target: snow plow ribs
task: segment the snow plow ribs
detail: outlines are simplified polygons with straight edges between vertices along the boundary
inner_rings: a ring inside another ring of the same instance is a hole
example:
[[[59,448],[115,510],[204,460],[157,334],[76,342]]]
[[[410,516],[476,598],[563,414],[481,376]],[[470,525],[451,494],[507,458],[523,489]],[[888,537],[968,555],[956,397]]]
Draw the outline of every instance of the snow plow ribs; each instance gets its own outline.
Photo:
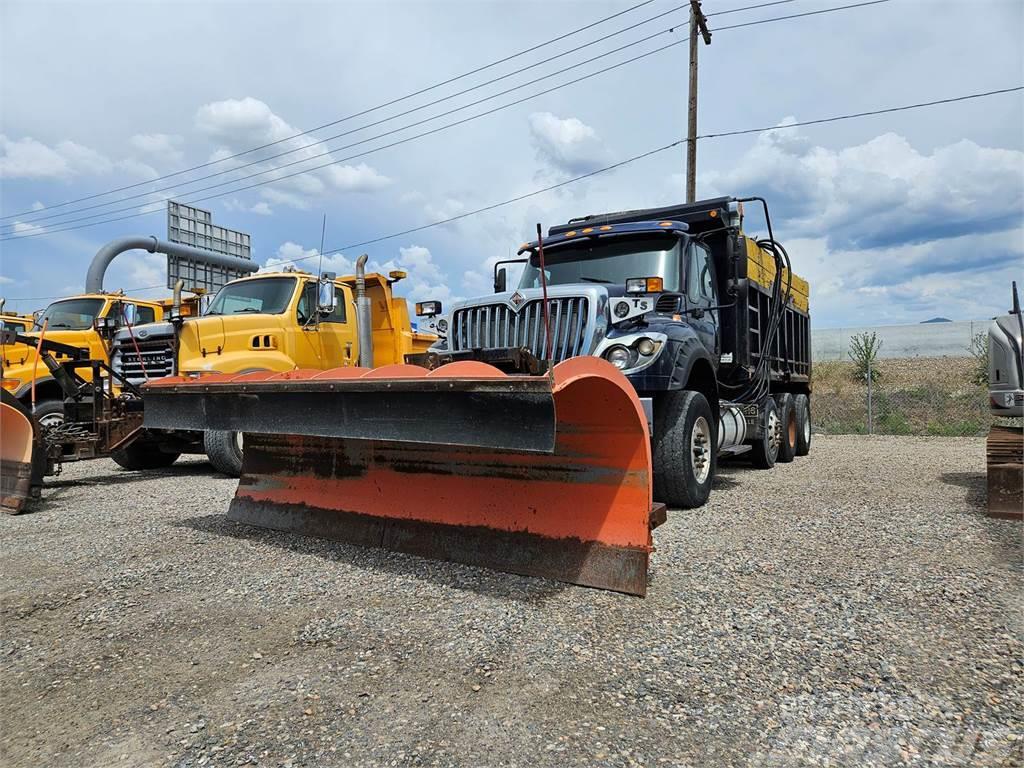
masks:
[[[231,429],[246,432],[242,476],[228,516],[238,522],[634,594],[645,595],[652,539],[651,458],[645,416],[633,388],[621,374],[605,361],[590,357],[567,360],[544,376],[507,375],[488,365],[474,362],[452,363],[431,371],[409,365],[244,377],[204,377],[199,380],[164,379],[146,386],[146,427]]]

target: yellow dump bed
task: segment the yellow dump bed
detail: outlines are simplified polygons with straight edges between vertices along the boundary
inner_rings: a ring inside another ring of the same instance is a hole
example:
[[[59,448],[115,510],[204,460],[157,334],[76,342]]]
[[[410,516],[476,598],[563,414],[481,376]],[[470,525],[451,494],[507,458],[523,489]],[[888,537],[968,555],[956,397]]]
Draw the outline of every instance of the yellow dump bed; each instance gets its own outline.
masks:
[[[747,251],[747,278],[770,291],[775,277],[775,263],[774,256],[769,252],[760,248],[754,240],[746,237]],[[809,311],[809,286],[808,282],[794,273],[792,277],[792,284],[791,297],[794,306],[805,313]],[[788,269],[784,273],[785,280]]]

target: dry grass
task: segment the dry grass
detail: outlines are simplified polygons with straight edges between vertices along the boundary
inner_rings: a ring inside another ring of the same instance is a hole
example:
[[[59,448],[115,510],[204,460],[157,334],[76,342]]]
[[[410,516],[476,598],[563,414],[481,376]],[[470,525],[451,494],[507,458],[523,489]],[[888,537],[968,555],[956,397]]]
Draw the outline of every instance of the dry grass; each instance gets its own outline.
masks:
[[[973,359],[954,357],[923,358],[879,359],[878,364],[879,378],[872,387],[872,431],[880,434],[982,435],[992,423],[987,407],[987,393],[984,387],[972,383]],[[854,379],[853,362],[825,361],[814,365],[814,424],[824,432],[837,434],[864,433],[869,432],[866,383]]]

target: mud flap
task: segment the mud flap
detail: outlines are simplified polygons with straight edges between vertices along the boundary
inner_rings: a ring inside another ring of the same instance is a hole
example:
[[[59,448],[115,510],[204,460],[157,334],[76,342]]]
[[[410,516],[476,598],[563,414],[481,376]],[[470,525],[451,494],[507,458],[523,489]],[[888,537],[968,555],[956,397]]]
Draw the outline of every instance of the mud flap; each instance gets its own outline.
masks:
[[[613,366],[596,358],[575,358],[557,365],[550,376],[509,376],[483,363],[457,362],[429,371],[413,366],[389,366],[371,371],[348,369],[191,381],[165,380],[144,387],[146,427],[232,429],[246,432],[242,476],[228,518],[254,525],[635,594],[645,595],[652,539],[651,458],[644,413],[631,385]]]

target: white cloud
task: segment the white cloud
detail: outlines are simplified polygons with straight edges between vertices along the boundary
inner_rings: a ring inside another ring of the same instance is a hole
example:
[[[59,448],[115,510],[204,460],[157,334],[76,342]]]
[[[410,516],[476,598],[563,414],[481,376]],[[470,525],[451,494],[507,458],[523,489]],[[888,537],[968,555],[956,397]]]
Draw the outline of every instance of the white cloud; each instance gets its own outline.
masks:
[[[252,205],[249,205],[235,198],[223,201],[224,208],[229,211],[246,212],[268,217],[274,213],[271,207],[266,201],[260,201]]]
[[[46,231],[45,226],[15,220],[13,223],[13,233],[18,235],[31,234],[40,234]]]
[[[268,154],[291,153],[277,159],[245,168],[246,175],[268,171],[256,178],[260,181],[280,180],[260,189],[260,194],[268,201],[300,209],[308,208],[312,202],[335,193],[369,193],[379,191],[392,183],[390,179],[365,163],[355,165],[337,164],[287,178],[282,177],[332,162],[333,155],[317,157],[328,150],[312,136],[296,136],[300,131],[274,113],[266,103],[251,97],[213,102],[200,107],[196,114],[195,123],[199,131],[220,144],[210,158],[214,161],[221,161],[254,146],[274,143]],[[225,163],[224,167],[236,167],[251,163],[254,156],[244,155]],[[293,164],[280,170],[274,170],[284,164]],[[307,166],[300,162],[305,159],[311,160]]]
[[[535,112],[528,117],[531,138],[541,160],[553,170],[567,176],[575,176],[595,170],[605,164],[607,157],[606,149],[593,128],[574,117],[560,118],[549,112]]]
[[[180,164],[183,158],[183,153],[181,149],[184,140],[181,136],[161,133],[135,134],[129,140],[130,145],[140,152],[153,157],[155,161],[165,164]]]
[[[334,272],[338,275],[354,274],[355,268],[354,263],[342,254],[325,254],[322,260],[318,259],[319,250],[315,248],[305,249],[301,245],[288,240],[280,246],[274,256],[268,257],[260,272],[280,271],[286,267],[292,267],[309,272],[316,272],[321,264],[323,272]]]
[[[16,282],[11,278],[1,275],[0,276],[0,285],[7,285]]]
[[[834,247],[874,248],[1006,229],[1019,223],[1024,212],[1024,152],[981,147],[965,139],[923,155],[907,139],[894,133],[885,133],[863,144],[836,150],[814,145],[794,127],[760,135],[752,148],[726,171],[700,175],[701,197],[722,194],[759,194],[768,199],[775,219],[785,222],[789,233],[807,237],[826,237]]]
[[[46,206],[42,202],[37,200],[32,204],[31,209],[34,211],[38,211],[44,209]]]
[[[61,141],[51,147],[31,137],[12,140],[0,133],[0,178],[69,180],[82,175],[109,175],[115,172],[123,172],[134,178],[149,179],[159,175],[154,168],[146,163],[130,158],[114,161],[96,150],[72,141]],[[45,206],[37,201],[31,208],[38,210]]]
[[[428,248],[417,245],[400,247],[398,255],[383,262],[371,259],[367,264],[367,272],[375,272],[386,275],[394,270],[404,270],[408,276],[396,286],[396,294],[406,297],[413,302],[432,299],[448,302],[455,299],[446,274],[434,260]],[[275,255],[268,258],[261,271],[278,271],[289,266],[310,272],[316,272],[319,264],[318,249],[305,247],[288,240],[279,247]],[[335,272],[338,276],[355,274],[355,261],[343,254],[324,254],[322,265],[323,272]]]

